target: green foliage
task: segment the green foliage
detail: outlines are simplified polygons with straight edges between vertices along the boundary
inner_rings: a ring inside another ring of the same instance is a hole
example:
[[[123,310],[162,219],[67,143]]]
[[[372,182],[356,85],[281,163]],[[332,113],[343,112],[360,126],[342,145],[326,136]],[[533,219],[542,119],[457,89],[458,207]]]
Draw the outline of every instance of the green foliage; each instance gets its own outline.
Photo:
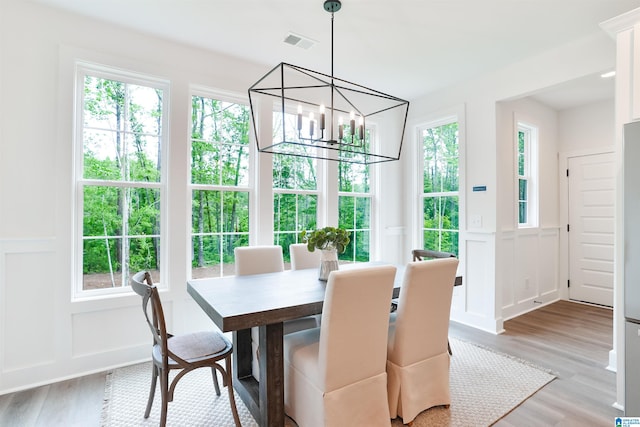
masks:
[[[307,247],[309,251],[313,252],[316,248],[321,250],[330,249],[335,249],[340,254],[344,252],[350,241],[350,232],[341,228],[329,227],[323,227],[325,228],[318,229],[308,232],[304,229],[300,234],[300,242],[307,243]]]

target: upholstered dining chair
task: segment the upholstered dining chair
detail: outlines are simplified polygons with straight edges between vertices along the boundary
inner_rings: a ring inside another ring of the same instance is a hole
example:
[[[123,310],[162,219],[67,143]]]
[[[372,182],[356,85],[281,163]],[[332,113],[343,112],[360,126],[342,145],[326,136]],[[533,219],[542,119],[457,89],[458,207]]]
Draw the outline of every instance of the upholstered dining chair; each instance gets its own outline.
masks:
[[[308,250],[306,243],[296,243],[289,246],[291,265],[292,270],[315,268],[319,268],[321,260],[321,252],[319,249],[312,252]]]
[[[436,251],[427,249],[414,249],[412,251],[413,261],[424,261],[436,259],[447,258],[454,258],[457,256],[453,253],[440,251]],[[447,345],[449,354],[453,356],[453,354],[449,341]],[[395,317],[393,314],[391,318],[391,323],[395,322]]]
[[[419,413],[431,407],[450,404],[449,377],[450,354],[448,352],[448,334],[450,310],[458,259],[453,257],[423,262],[412,262],[407,264],[400,293],[395,323],[390,324],[387,361],[388,387],[388,401],[391,418],[400,416],[405,424],[412,422]]]
[[[301,427],[329,427],[349,425],[360,426],[387,426],[391,424],[387,400],[387,375],[385,369],[388,323],[389,302],[391,298],[396,268],[392,266],[374,266],[333,271],[328,278],[320,328],[284,335],[285,412]]]
[[[214,330],[174,336],[168,333],[162,306],[158,291],[152,280],[151,275],[146,271],[142,271],[133,275],[130,280],[130,285],[135,292],[142,297],[142,306],[145,317],[153,336],[152,361],[152,378],[149,396],[144,418],[148,418],[152,407],[158,376],[160,380],[161,405],[161,415],[160,426],[166,426],[168,402],[172,402],[175,388],[179,380],[186,374],[197,368],[207,367],[211,368],[216,395],[220,396],[220,390],[216,375],[216,370],[221,373],[223,380],[223,386],[227,386],[232,414],[236,426],[241,426],[235,402],[232,383],[231,358],[233,347],[231,343],[220,331]],[[169,370],[181,370],[178,374],[169,383]],[[219,362],[224,360],[226,369]]]
[[[283,248],[278,245],[258,245],[256,246],[249,246],[237,247],[234,249],[235,263],[235,271],[237,276],[280,272],[284,271]],[[284,334],[317,327],[317,322],[314,316],[301,317],[303,318],[289,320],[284,322],[283,329]],[[254,356],[252,362],[252,372],[257,380],[259,377],[259,345],[259,331],[258,327],[251,328],[252,346],[252,352]]]

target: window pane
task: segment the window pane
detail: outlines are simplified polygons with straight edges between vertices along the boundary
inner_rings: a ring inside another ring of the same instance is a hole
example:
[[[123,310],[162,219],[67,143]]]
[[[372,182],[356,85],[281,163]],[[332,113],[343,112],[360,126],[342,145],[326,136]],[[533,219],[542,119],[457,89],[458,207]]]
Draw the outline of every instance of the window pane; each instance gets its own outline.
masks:
[[[86,76],[84,82],[84,90],[83,123],[84,127],[90,127],[114,130],[124,130],[125,92],[125,83],[113,80],[109,80],[90,76]]]
[[[83,204],[84,208],[83,219],[83,236],[112,236],[121,235],[122,231],[122,216],[120,212],[122,192],[120,188],[100,186],[92,186],[90,187],[85,187],[83,193]]]
[[[297,198],[295,194],[274,194],[274,229],[277,231],[287,231],[296,230],[296,204]]]
[[[192,232],[197,233],[218,233],[222,230],[220,218],[221,218],[221,192],[217,191],[194,190],[192,200]]]
[[[522,177],[525,173],[525,132],[519,130],[518,135],[518,174]]]
[[[442,222],[441,227],[444,230],[459,230],[459,222],[458,220],[459,216],[458,197],[453,196],[451,197],[442,197],[440,201],[441,205],[440,218]]]
[[[194,96],[192,100],[192,121],[191,125],[192,139],[192,183],[204,184],[240,186],[248,186],[249,158],[248,142],[249,116],[249,110],[247,106],[231,103],[209,98]]]
[[[208,277],[210,273],[210,276],[220,276],[221,251],[220,242],[220,235],[197,235],[192,238],[193,251],[192,254],[192,278]],[[204,271],[209,268],[209,271]]]
[[[527,199],[527,180],[525,179],[519,179],[519,200],[522,201],[526,201]]]
[[[339,217],[338,219],[340,228],[351,230],[355,227],[355,219],[354,215],[355,211],[355,197],[339,196]]]
[[[367,193],[370,191],[369,176],[369,166],[361,164],[353,163],[339,162],[339,191],[344,192],[354,192]]]
[[[226,191],[221,193],[223,194],[223,227],[222,231],[230,233],[247,232],[249,231],[249,196],[248,192],[238,192]]]
[[[298,195],[298,223],[296,230],[302,231],[303,230],[311,230],[316,228],[317,220],[317,195]]]
[[[458,181],[458,124],[455,122],[449,124],[430,128],[423,130],[423,153],[424,157],[423,188],[424,193],[451,191],[457,191],[459,186]]]
[[[520,202],[519,203],[519,224],[525,224],[528,222],[527,215],[527,202],[522,201]]]
[[[371,201],[369,197],[357,197],[356,200],[355,225],[355,229],[366,229],[370,228],[370,220],[371,212],[370,204]]]
[[[83,290],[117,287],[122,287],[121,255],[122,239],[118,238],[104,238],[98,239],[83,240]]]
[[[121,162],[117,160],[119,158],[117,147],[121,144],[120,139],[122,137],[120,133],[114,132],[89,129],[83,130],[83,146],[84,154],[83,158],[84,164],[83,177],[88,179],[118,180],[122,177],[121,166]]]
[[[248,234],[238,234],[234,235],[225,235],[223,239],[222,253],[223,267],[222,274],[226,276],[235,274],[235,264],[234,249],[237,247],[249,245],[249,238]]]
[[[458,255],[458,232],[442,232],[440,236],[440,244],[439,251],[448,252]]]

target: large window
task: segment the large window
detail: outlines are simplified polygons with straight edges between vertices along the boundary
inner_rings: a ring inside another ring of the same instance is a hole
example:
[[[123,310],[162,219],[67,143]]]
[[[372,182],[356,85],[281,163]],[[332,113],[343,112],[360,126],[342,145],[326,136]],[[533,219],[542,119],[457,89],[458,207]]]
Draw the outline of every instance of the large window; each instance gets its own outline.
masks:
[[[372,196],[371,191],[371,166],[353,163],[340,162],[338,166],[339,172],[339,198],[338,221],[340,227],[350,231],[350,242],[344,253],[339,256],[341,261],[363,262],[370,261]],[[365,144],[371,144],[375,135],[373,128],[369,128],[365,137]]]
[[[192,96],[191,130],[192,245],[192,278],[234,275],[234,248],[238,246],[248,246],[249,239],[249,108],[245,105],[204,96]]]
[[[459,241],[459,154],[458,123],[453,120],[449,120],[442,123],[419,128],[420,146],[422,152],[423,180],[421,199],[422,199],[422,229],[423,247],[427,249],[449,252],[458,255]]]
[[[298,243],[300,231],[311,230],[317,228],[318,182],[317,169],[318,161],[312,158],[273,154],[273,173],[274,220],[274,244],[282,246],[285,262],[289,263],[289,244]],[[281,132],[281,125],[277,122],[283,115],[274,113],[274,132]],[[296,120],[296,116],[292,114],[285,115],[285,120]]]
[[[517,202],[518,222],[518,227],[533,227],[537,226],[537,202],[535,189],[537,141],[537,128],[533,126],[518,122],[516,143],[517,153],[517,180],[518,198]]]
[[[77,75],[77,168],[76,176],[78,232],[80,236],[76,259],[82,282],[77,291],[99,293],[119,291],[127,287],[129,275],[138,270],[150,270],[156,282],[160,282],[161,246],[161,209],[164,198],[165,169],[163,165],[168,94],[167,83],[79,64]]]

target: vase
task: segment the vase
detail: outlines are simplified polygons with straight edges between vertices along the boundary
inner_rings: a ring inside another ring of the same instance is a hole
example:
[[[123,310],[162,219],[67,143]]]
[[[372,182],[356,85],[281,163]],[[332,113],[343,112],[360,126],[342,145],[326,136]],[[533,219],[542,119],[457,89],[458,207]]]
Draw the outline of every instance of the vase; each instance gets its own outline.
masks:
[[[338,255],[336,249],[326,249],[321,251],[321,259],[319,273],[319,280],[323,281],[327,281],[331,271],[338,270]]]

